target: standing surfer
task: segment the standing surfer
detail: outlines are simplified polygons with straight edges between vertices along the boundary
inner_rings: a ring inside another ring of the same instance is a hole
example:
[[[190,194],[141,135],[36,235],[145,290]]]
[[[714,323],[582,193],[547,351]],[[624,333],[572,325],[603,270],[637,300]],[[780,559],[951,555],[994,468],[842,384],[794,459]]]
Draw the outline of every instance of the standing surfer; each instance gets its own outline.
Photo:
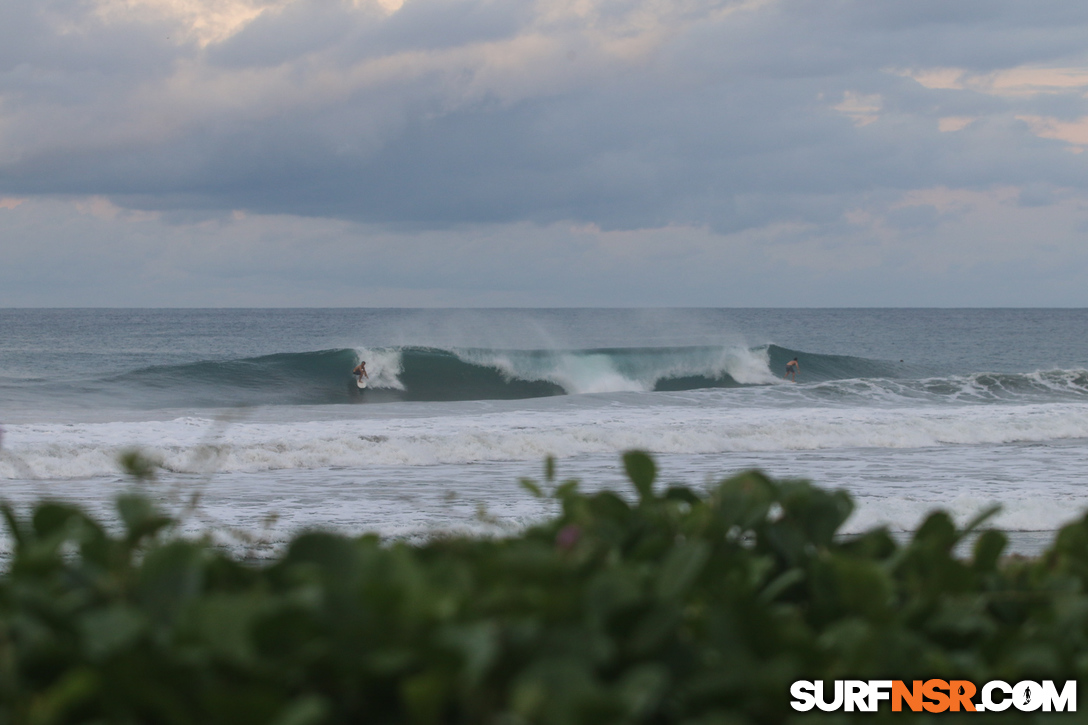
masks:
[[[799,369],[798,358],[796,357],[787,363],[784,378],[788,378],[795,383],[795,376]]]
[[[358,377],[359,383],[365,378],[369,378],[368,374],[365,367],[365,361],[362,361],[353,369],[352,374]]]

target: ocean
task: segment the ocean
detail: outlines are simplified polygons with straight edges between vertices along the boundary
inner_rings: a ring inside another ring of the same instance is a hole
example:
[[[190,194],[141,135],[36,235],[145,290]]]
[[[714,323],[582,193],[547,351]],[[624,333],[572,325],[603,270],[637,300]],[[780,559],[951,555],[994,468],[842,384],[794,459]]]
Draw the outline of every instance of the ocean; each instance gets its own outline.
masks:
[[[1011,534],[1011,550],[1031,555],[1051,540],[1055,529],[1088,510],[1088,309],[540,309],[437,310],[381,309],[0,309],[0,496],[22,511],[44,497],[75,502],[109,522],[115,496],[133,486],[116,463],[120,452],[136,447],[162,464],[157,480],[142,487],[195,535],[203,534],[252,558],[270,556],[299,530],[318,528],[412,540],[455,533],[501,536],[543,518],[555,504],[530,497],[518,484],[519,477],[541,477],[546,456],[556,457],[559,478],[580,478],[587,489],[627,490],[618,456],[636,447],[654,453],[664,482],[701,487],[748,468],[850,491],[857,504],[846,534],[883,524],[904,537],[935,507],[950,510],[961,523],[995,502],[1003,508],[993,522]],[[360,392],[350,372],[363,359],[371,386]],[[799,358],[796,383],[783,380],[786,361]]]

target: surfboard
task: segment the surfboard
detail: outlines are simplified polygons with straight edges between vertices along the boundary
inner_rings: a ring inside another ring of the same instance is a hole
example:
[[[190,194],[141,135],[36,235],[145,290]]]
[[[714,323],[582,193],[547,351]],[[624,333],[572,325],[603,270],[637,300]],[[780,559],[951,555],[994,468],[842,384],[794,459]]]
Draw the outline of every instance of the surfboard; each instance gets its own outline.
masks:
[[[367,388],[367,382],[364,378],[359,378],[357,381],[357,386],[359,389],[363,389]]]

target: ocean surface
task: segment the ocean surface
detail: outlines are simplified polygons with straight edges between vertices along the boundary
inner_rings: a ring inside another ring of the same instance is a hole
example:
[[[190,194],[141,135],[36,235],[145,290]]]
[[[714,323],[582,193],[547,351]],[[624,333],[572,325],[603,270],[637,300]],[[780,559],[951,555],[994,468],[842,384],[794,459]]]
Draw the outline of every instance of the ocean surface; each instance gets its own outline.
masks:
[[[946,508],[963,522],[994,502],[1003,507],[994,522],[1012,535],[1012,550],[1031,554],[1050,541],[1056,528],[1088,511],[1088,309],[844,309],[522,310],[281,309],[255,310],[6,309],[0,312],[0,496],[23,510],[42,497],[74,501],[108,520],[115,495],[134,486],[118,469],[119,452],[136,447],[161,462],[160,476],[144,488],[184,521],[186,532],[207,535],[252,557],[267,556],[299,529],[324,528],[413,540],[455,531],[502,535],[548,515],[553,504],[529,497],[516,481],[541,475],[545,456],[556,456],[560,478],[581,478],[585,487],[626,490],[618,455],[636,447],[656,454],[663,480],[700,487],[750,467],[850,491],[859,506],[845,528],[854,533],[881,524],[905,535],[933,508]],[[360,392],[350,371],[365,359],[371,387]],[[800,369],[795,383],[783,380],[785,363],[797,356]],[[0,559],[11,544],[0,538]]]

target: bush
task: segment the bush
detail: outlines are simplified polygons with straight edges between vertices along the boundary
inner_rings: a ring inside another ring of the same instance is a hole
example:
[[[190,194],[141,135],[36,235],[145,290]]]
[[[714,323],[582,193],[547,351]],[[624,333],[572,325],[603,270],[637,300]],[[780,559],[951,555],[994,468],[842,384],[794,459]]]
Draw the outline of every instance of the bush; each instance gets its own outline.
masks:
[[[749,472],[723,481],[707,493],[656,486],[654,462],[643,453],[627,453],[623,462],[639,497],[632,503],[610,491],[583,495],[573,480],[557,485],[551,464],[545,483],[522,482],[531,492],[559,500],[562,513],[546,523],[505,539],[448,538],[417,546],[323,533],[302,533],[271,566],[249,565],[203,543],[181,540],[145,497],[125,496],[117,501],[124,532],[116,536],[73,506],[42,502],[26,521],[3,509],[16,548],[8,571],[0,580],[0,723],[165,723],[306,725],[312,723],[772,723],[815,718],[791,711],[789,686],[796,679],[1075,679],[1088,670],[1088,520],[1066,526],[1048,552],[1036,559],[1002,558],[1005,536],[993,530],[978,535],[970,558],[953,554],[965,535],[944,512],[932,513],[904,546],[880,529],[847,539],[835,535],[853,508],[848,494]],[[983,716],[993,721],[1026,721],[1028,713]]]

